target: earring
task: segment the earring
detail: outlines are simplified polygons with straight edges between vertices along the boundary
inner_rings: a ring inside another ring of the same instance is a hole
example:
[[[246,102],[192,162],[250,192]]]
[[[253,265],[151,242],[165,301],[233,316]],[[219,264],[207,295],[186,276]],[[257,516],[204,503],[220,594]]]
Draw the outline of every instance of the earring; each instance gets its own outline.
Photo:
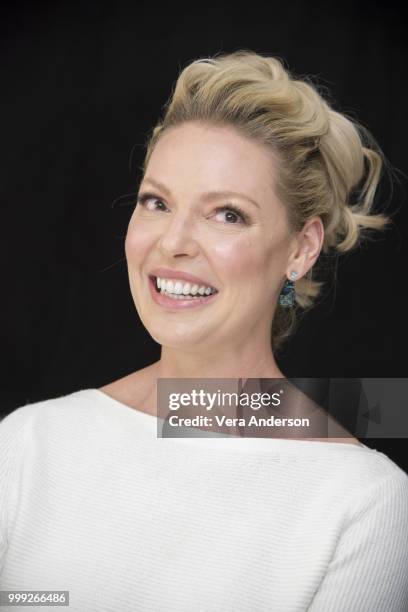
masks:
[[[290,308],[294,306],[295,300],[294,280],[297,276],[297,272],[293,271],[290,274],[290,278],[293,280],[286,280],[284,285],[279,296],[279,304],[284,307],[288,307]]]

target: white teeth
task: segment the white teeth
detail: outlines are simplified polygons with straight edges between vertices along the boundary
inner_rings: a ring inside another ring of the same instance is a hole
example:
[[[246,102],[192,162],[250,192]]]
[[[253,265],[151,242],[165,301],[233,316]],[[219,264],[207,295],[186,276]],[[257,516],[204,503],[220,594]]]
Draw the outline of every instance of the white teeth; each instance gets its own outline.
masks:
[[[196,284],[184,283],[178,280],[170,280],[158,277],[157,276],[156,281],[157,288],[161,290],[161,293],[165,293],[169,295],[182,297],[190,295],[194,296],[198,294],[202,296],[203,295],[209,295],[216,292],[216,290],[209,286],[200,286]]]
[[[161,294],[171,298],[175,300],[185,299],[194,300],[195,298],[189,295],[190,296],[186,296],[182,294],[178,295],[178,294],[171,293],[167,293],[165,290],[161,289],[160,292]]]
[[[169,297],[170,297],[175,300],[182,299],[184,298],[185,300],[185,296],[171,293],[167,293],[165,290],[161,289],[160,293]]]

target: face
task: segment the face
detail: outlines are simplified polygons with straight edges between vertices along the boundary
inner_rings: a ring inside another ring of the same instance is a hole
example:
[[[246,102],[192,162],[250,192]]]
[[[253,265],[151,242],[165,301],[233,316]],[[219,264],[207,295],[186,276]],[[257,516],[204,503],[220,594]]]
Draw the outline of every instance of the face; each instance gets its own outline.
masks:
[[[129,224],[125,245],[131,293],[140,318],[150,335],[161,345],[176,348],[210,348],[236,346],[250,338],[269,341],[274,309],[286,274],[291,236],[285,210],[274,194],[274,160],[270,151],[229,127],[221,127],[189,122],[166,131],[155,146],[139,188],[138,201]],[[191,307],[183,300],[159,304],[152,293],[149,277],[158,266],[194,275],[216,289],[217,293]],[[208,194],[218,192],[234,192],[230,195]]]

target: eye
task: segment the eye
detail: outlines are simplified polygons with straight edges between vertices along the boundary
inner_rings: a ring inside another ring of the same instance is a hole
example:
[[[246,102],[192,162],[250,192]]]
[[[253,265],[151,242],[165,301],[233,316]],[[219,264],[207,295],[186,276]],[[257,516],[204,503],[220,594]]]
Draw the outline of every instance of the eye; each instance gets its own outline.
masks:
[[[140,194],[137,198],[136,203],[146,209],[150,211],[161,210],[163,210],[163,208],[156,208],[155,203],[155,202],[159,202],[163,207],[165,207],[164,203],[158,198],[154,195],[149,193],[143,193],[145,194]],[[149,200],[156,201],[151,205],[149,205]]]
[[[218,214],[224,213],[227,225],[228,224],[242,225],[240,224],[248,225],[250,221],[249,217],[239,206],[228,204],[215,209],[215,213]],[[163,212],[167,210],[163,201],[152,193],[142,193],[138,195],[136,203],[147,210],[152,212],[156,211]],[[161,204],[161,207],[156,207]]]
[[[248,224],[248,217],[246,213],[238,207],[233,205],[226,205],[216,209],[216,214],[224,213],[228,224]]]

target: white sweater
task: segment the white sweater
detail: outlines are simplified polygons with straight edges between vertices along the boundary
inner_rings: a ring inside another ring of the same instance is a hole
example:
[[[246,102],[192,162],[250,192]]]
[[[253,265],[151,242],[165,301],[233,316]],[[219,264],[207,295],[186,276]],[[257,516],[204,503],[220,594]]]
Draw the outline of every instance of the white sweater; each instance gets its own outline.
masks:
[[[114,400],[97,389],[85,389],[64,396],[22,406],[0,421],[0,590],[68,590],[70,606],[33,609],[78,612],[360,612],[408,612],[408,475],[384,454],[364,446],[306,440],[243,438],[157,438],[157,419]]]

